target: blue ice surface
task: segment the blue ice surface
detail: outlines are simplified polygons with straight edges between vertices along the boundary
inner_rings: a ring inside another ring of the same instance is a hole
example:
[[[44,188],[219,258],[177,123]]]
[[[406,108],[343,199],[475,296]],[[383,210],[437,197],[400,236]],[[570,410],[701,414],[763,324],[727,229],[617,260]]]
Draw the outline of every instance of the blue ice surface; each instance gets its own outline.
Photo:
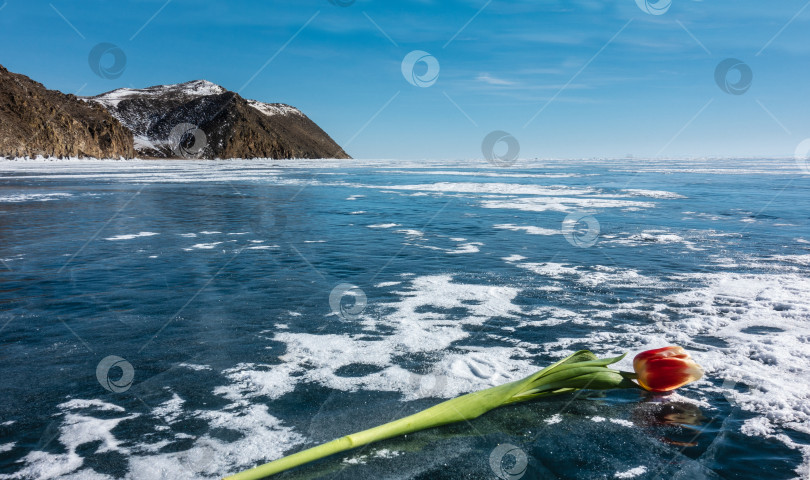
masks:
[[[393,439],[286,473],[278,478],[606,478],[796,478],[807,472],[810,452],[806,378],[810,370],[809,250],[810,175],[790,161],[761,159],[704,161],[524,162],[507,169],[474,162],[423,165],[403,162],[312,163],[272,161],[204,162],[0,162],[0,478],[89,478],[217,478],[324,441],[409,414],[460,393],[514,379],[583,347],[605,355],[668,343],[683,344],[707,367],[706,379],[667,398],[638,391],[590,392],[502,408],[474,421]],[[125,360],[99,376],[98,365],[111,354]],[[499,444],[517,448],[503,458],[492,457]],[[116,386],[125,368],[132,368],[134,381]]]

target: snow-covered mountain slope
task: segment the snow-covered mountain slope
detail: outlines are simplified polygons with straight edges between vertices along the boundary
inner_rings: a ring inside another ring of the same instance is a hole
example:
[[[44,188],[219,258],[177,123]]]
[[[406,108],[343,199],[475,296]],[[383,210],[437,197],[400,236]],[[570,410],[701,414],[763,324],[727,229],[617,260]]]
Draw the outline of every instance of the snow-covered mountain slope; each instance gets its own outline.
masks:
[[[235,158],[349,158],[347,154],[321,129],[297,108],[284,104],[246,100],[237,94],[206,80],[196,80],[179,84],[154,86],[142,89],[121,88],[92,97],[83,97],[86,101],[100,104],[133,132],[136,152],[142,156],[157,157]]]
[[[280,103],[266,103],[253,100],[247,100],[248,104],[260,112],[268,116],[279,115],[304,115],[300,110],[288,105]]]
[[[168,96],[175,97],[194,97],[223,94],[228,90],[220,86],[206,80],[196,80],[179,84],[153,86],[142,89],[121,88],[93,97],[84,97],[90,99],[109,107],[117,107],[120,102],[124,100],[130,100],[140,98],[159,98]]]

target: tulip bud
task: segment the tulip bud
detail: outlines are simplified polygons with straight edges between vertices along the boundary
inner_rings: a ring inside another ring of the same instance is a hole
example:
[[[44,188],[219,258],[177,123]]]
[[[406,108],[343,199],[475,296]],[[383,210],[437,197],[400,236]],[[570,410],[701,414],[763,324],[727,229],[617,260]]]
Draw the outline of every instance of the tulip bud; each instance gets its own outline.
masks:
[[[637,380],[640,386],[649,391],[656,392],[664,392],[673,390],[703,377],[703,370],[689,355],[681,346],[670,346],[639,353],[634,359],[633,366],[637,376]]]

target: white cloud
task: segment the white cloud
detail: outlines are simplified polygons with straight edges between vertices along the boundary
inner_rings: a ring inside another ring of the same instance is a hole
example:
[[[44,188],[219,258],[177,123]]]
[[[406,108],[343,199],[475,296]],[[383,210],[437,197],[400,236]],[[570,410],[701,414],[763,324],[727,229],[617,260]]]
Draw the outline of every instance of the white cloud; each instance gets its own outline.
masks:
[[[504,86],[508,86],[515,85],[515,82],[510,81],[492,76],[487,73],[483,73],[478,75],[476,79],[479,81],[487,83],[491,85]]]

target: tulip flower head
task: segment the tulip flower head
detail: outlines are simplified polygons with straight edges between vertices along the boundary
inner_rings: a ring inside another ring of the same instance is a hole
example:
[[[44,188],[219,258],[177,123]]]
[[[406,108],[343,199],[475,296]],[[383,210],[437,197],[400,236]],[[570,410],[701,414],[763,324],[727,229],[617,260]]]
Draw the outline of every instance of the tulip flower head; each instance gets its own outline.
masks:
[[[657,392],[667,392],[678,388],[703,377],[703,369],[695,362],[691,358],[681,346],[670,346],[639,353],[634,359],[633,364],[639,385],[648,391]]]

